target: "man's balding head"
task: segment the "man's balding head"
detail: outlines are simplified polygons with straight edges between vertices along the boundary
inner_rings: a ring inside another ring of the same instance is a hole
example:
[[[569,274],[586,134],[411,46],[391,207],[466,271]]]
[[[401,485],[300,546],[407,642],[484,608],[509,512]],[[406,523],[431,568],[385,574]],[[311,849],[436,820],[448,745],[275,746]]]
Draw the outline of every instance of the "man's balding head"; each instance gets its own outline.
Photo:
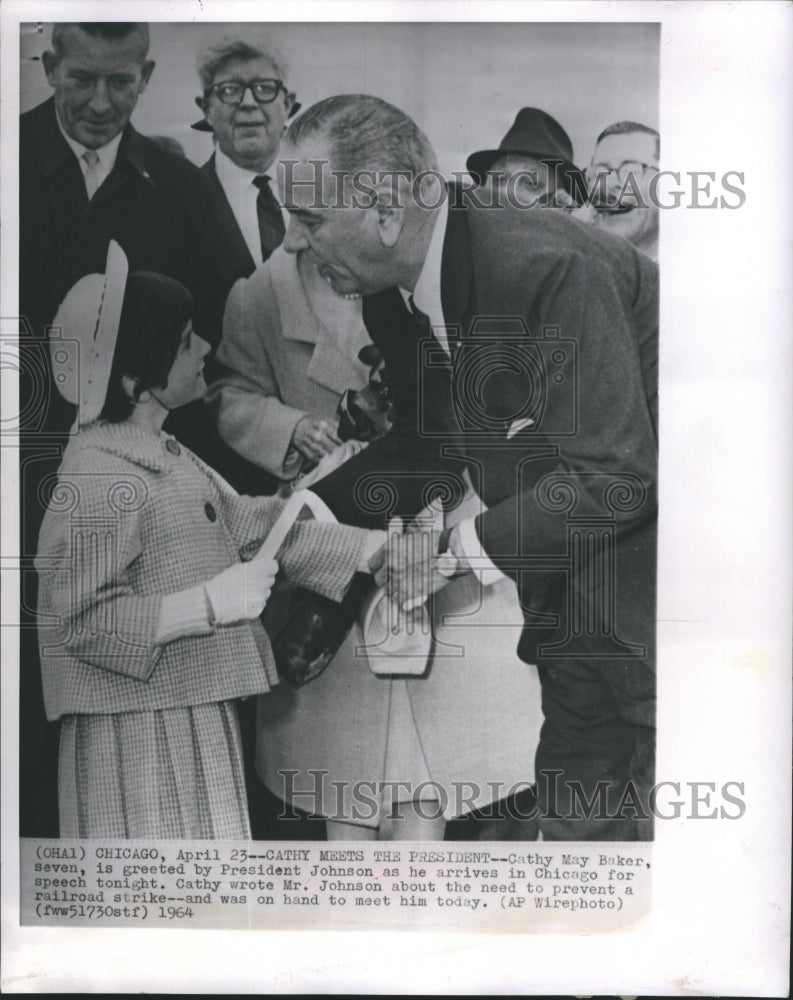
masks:
[[[333,289],[340,294],[367,294],[396,285],[411,289],[421,269],[433,228],[435,212],[444,197],[444,184],[437,174],[437,160],[431,144],[412,119],[401,110],[376,97],[365,95],[345,95],[322,100],[303,113],[288,129],[284,139],[279,180],[284,201],[292,219],[283,245],[288,252],[306,251]]]
[[[410,117],[394,106],[376,97],[365,95],[342,95],[321,100],[301,115],[287,130],[286,141],[297,147],[307,139],[321,138],[326,141],[331,155],[334,170],[350,173],[366,170],[391,171],[408,171],[414,178],[424,172],[437,170],[437,158],[429,140]]]

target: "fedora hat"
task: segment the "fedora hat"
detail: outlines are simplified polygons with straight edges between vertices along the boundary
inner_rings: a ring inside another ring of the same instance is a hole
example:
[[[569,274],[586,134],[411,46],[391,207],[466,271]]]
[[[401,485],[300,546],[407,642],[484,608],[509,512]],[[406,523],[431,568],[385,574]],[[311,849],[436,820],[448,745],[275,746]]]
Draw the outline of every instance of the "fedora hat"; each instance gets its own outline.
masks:
[[[512,126],[502,140],[498,148],[475,152],[468,157],[466,164],[468,170],[479,184],[483,183],[485,175],[495,161],[501,157],[511,154],[527,155],[542,162],[560,162],[565,189],[578,201],[585,190],[585,183],[582,171],[574,165],[572,143],[564,128],[550,115],[538,108],[526,107],[519,111]],[[572,180],[579,177],[578,184]]]

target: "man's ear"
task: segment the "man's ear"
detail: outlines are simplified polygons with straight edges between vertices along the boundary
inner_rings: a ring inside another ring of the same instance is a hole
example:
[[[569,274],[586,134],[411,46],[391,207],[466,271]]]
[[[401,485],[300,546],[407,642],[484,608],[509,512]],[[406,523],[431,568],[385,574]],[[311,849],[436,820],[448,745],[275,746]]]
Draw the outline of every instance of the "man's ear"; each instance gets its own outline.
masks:
[[[374,208],[376,213],[378,235],[383,245],[390,248],[395,246],[400,237],[405,221],[406,200],[410,195],[404,178],[392,176],[386,178],[375,186],[376,200]]]
[[[42,62],[48,84],[53,88],[57,82],[56,78],[58,62],[56,55],[53,51],[47,50],[42,55]]]
[[[141,85],[139,90],[139,94],[143,93],[150,79],[156,63],[152,60],[147,60],[143,63],[141,72],[142,76]]]
[[[284,96],[284,101],[287,117],[291,117],[299,107],[299,105],[295,109],[296,94],[293,92],[287,92]],[[285,124],[284,128],[286,128]]]

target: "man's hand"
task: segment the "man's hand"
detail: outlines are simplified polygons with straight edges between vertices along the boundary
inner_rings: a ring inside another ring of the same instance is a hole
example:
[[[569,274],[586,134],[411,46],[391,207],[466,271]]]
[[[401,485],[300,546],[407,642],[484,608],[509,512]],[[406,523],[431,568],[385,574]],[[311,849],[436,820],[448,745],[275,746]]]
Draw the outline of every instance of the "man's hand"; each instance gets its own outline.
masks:
[[[406,612],[423,604],[431,594],[436,592],[448,584],[449,580],[436,571],[439,534],[433,530],[412,530],[405,534],[400,534],[401,522],[396,517],[389,526],[388,544],[372,557],[369,563],[377,585],[385,588],[390,599]]]
[[[301,452],[309,460],[318,462],[342,443],[337,434],[337,425],[334,421],[307,415],[298,421],[293,432],[291,444]]]

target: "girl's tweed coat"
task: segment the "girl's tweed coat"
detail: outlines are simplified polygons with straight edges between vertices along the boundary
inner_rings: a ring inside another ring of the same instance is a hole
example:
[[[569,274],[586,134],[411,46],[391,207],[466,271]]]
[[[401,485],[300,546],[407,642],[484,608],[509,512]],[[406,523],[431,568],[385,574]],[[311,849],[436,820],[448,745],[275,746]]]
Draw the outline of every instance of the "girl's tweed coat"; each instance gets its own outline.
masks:
[[[211,703],[268,691],[277,678],[269,642],[259,619],[216,627],[202,622],[197,608],[194,633],[159,647],[155,642],[162,596],[199,585],[240,559],[252,557],[283,506],[279,499],[239,497],[224,481],[167,434],[155,435],[131,425],[98,423],[82,429],[67,448],[41,530],[36,566],[39,574],[39,633],[45,706],[50,721],[70,713],[109,713],[150,710]],[[358,529],[306,521],[295,524],[278,556],[287,578],[340,601],[357,567],[366,533]]]

